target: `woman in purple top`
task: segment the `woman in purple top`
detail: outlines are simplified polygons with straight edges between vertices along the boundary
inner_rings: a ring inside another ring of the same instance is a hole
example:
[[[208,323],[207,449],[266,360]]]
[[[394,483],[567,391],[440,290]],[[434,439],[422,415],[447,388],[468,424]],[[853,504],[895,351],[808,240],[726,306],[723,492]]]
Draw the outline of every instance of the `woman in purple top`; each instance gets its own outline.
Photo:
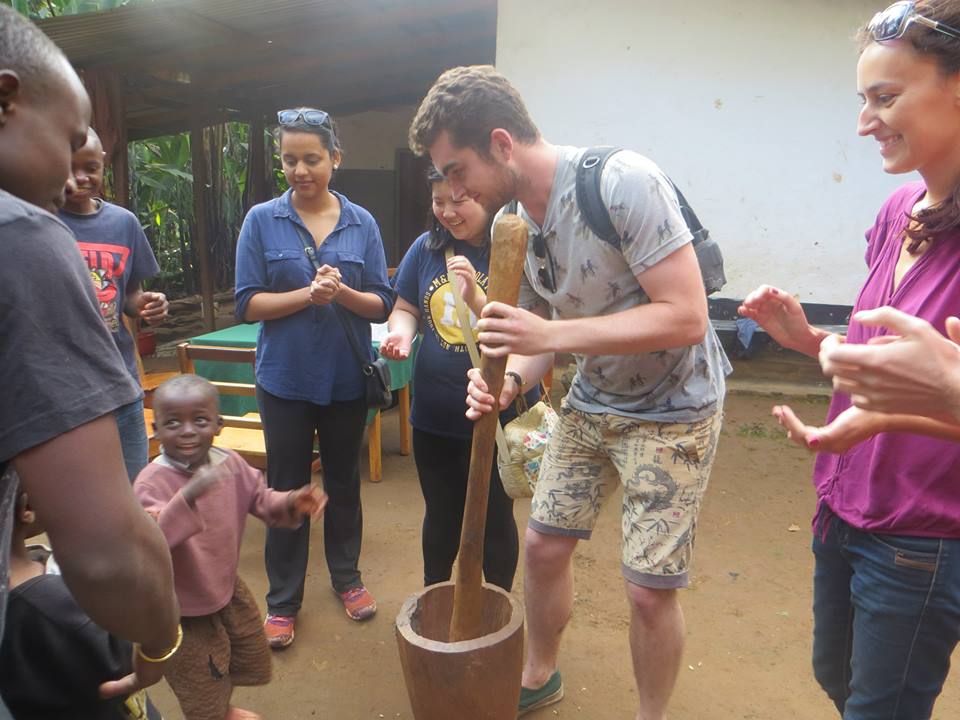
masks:
[[[787,408],[776,409],[797,439],[820,451],[813,476],[819,503],[814,523],[814,668],[817,679],[845,719],[928,719],[948,673],[950,657],[960,635],[960,444],[942,438],[958,438],[956,427],[927,418],[878,414],[852,406],[849,395],[835,393],[829,412],[829,425],[822,433],[801,425]],[[960,0],[897,3],[876,15],[862,32],[857,84],[863,103],[857,131],[878,141],[886,173],[918,172],[924,181],[904,185],[886,201],[866,237],[869,274],[855,304],[855,312],[887,305],[926,321],[943,334],[947,318],[960,309]],[[864,344],[886,333],[878,324],[851,321],[846,339],[809,326],[799,302],[783,291],[763,285],[745,299],[740,313],[758,321],[780,345],[814,356],[828,354],[841,343]]]

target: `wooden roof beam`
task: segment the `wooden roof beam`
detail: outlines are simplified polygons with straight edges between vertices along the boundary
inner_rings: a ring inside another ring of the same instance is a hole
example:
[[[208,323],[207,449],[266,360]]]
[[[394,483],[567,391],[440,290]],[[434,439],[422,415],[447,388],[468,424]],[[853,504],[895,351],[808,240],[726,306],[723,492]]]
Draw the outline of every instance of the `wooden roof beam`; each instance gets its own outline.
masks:
[[[274,37],[258,36],[254,48],[249,47],[249,39],[245,44],[245,53],[260,47],[260,54],[277,56],[286,53],[305,55],[315,53],[319,43],[345,38],[358,45],[357,37],[380,30],[395,31],[401,24],[411,27],[427,27],[439,21],[457,24],[461,16],[475,14],[489,17],[495,33],[496,0],[444,0],[429,2],[420,1],[393,5],[390,10],[370,12],[369,3],[353,0],[338,8],[341,12],[330,17],[304,18],[310,21],[308,27],[290,28],[291,33]],[[129,68],[149,69],[155,67],[168,68],[173,61],[184,71],[189,73],[191,67],[223,54],[226,43],[217,44],[177,53],[140,53],[119,59]],[[318,32],[330,28],[329,38]],[[267,46],[268,39],[274,41]],[[342,12],[345,7],[348,14]]]

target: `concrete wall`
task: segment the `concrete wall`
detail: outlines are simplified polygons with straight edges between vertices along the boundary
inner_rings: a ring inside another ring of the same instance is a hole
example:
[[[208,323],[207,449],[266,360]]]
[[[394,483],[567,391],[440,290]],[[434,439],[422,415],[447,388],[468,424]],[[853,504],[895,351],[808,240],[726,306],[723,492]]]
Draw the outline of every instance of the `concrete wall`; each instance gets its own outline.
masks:
[[[396,179],[394,174],[396,151],[407,147],[407,132],[417,106],[403,106],[384,111],[371,111],[335,118],[344,150],[344,160],[333,182],[334,187],[371,212],[379,225],[389,265],[396,265],[400,259],[396,222]]]
[[[339,128],[342,144],[345,150],[344,169],[359,170],[394,170],[396,149],[407,147],[407,133],[418,105],[397,107],[387,111],[372,111],[334,118]]]
[[[729,283],[722,296],[738,298],[763,281],[778,284],[808,302],[851,304],[865,275],[863,231],[870,225],[888,192],[911,177],[884,175],[874,140],[857,137],[856,48],[850,36],[888,0],[691,0],[680,3],[646,0],[557,0],[535,3],[524,0],[499,0],[497,65],[518,87],[545,137],[552,142],[581,145],[606,143],[632,147],[657,161],[683,190],[724,251]]]

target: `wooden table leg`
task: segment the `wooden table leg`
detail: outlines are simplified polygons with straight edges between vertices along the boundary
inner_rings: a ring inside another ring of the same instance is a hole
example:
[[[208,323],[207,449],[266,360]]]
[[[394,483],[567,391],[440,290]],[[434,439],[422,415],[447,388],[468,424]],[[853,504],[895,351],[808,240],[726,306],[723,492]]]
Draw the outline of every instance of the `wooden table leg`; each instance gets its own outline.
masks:
[[[369,466],[369,478],[372,483],[380,482],[382,478],[381,441],[381,418],[382,414],[379,410],[369,427],[368,440]]]
[[[410,392],[408,384],[398,390],[398,407],[400,439],[400,455],[410,455],[412,447],[412,433],[409,420],[410,410]]]

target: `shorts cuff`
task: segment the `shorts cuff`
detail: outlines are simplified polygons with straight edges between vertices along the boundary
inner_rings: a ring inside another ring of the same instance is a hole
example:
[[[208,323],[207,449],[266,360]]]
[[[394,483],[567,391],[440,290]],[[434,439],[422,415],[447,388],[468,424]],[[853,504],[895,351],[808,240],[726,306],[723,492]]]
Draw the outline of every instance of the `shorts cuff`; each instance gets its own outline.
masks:
[[[622,564],[621,567],[623,576],[628,582],[641,587],[652,589],[679,589],[688,587],[689,583],[689,577],[687,572],[674,575],[664,575],[641,572],[628,567]]]
[[[528,519],[528,527],[543,534],[577,538],[580,539],[589,540],[592,534],[592,530],[580,529],[569,529],[550,526],[540,522],[532,518]]]

